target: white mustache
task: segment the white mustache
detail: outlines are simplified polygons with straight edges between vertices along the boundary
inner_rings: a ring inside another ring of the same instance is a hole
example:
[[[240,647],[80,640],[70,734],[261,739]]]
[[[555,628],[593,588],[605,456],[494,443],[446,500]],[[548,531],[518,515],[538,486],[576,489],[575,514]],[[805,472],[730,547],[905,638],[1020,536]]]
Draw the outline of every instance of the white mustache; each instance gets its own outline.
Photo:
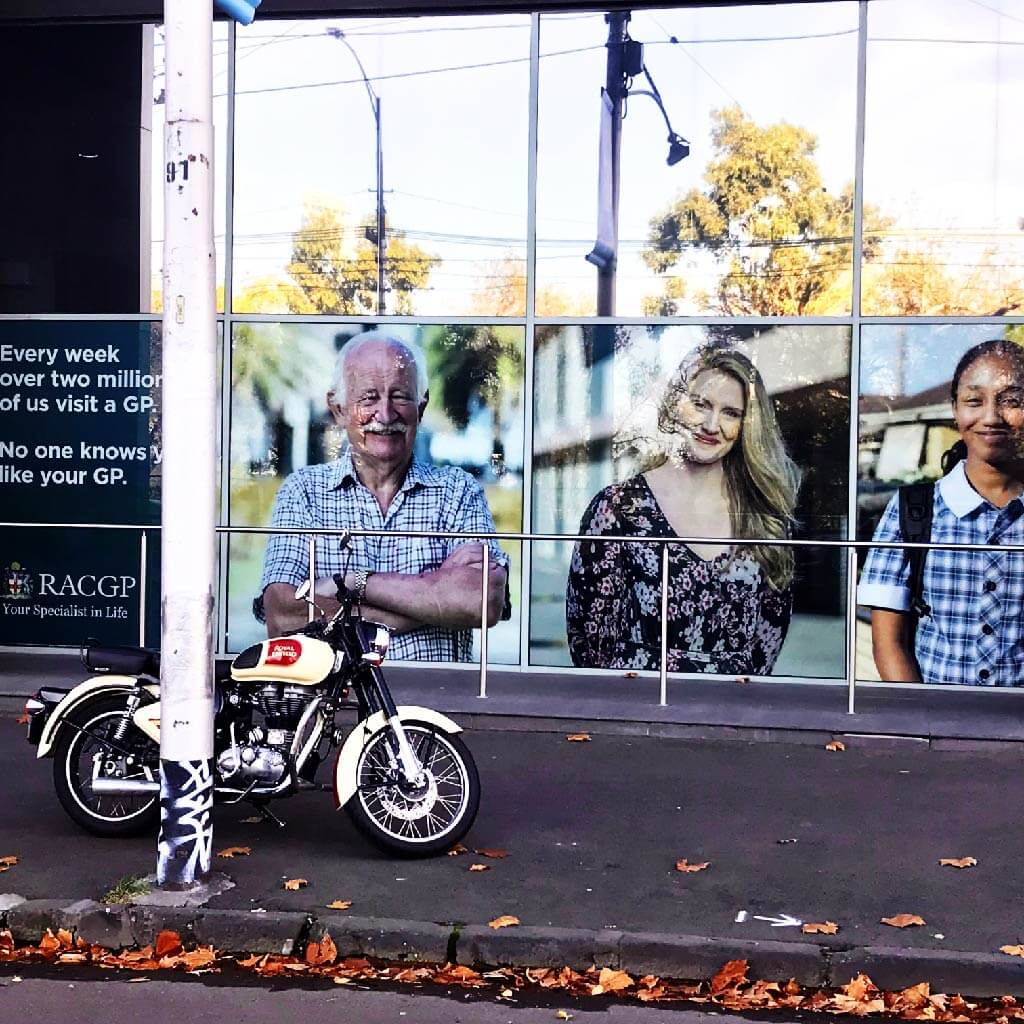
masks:
[[[407,426],[402,423],[396,423],[394,424],[368,424],[363,428],[365,433],[372,434],[387,435],[398,434],[405,435],[407,432]]]

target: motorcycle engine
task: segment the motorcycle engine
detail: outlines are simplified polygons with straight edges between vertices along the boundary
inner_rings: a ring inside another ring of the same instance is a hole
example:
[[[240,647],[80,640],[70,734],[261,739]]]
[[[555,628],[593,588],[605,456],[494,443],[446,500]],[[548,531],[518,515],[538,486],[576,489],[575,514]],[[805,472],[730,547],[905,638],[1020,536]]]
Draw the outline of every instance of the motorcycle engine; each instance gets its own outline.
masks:
[[[283,778],[287,769],[291,749],[298,723],[313,695],[309,687],[285,684],[266,684],[254,694],[254,706],[263,716],[263,726],[255,725],[218,757],[217,766],[221,777],[231,785],[246,786],[254,782],[261,785],[275,784]]]

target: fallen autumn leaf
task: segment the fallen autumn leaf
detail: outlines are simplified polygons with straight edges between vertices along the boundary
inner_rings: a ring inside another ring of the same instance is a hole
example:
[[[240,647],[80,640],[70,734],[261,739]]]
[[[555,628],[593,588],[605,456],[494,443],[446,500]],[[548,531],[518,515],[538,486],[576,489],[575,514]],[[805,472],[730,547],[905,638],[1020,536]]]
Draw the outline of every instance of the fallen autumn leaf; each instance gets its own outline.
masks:
[[[926,924],[925,920],[918,915],[903,913],[888,917],[882,917],[881,923],[898,928],[903,928],[911,926],[922,926]]]
[[[505,859],[508,855],[508,851],[503,849],[489,848],[479,848],[474,850],[474,852],[481,856],[492,859]]]
[[[809,934],[836,934],[840,928],[835,922],[827,921],[822,923],[806,923],[802,925],[802,932]]]
[[[182,951],[182,945],[179,933],[171,930],[163,930],[158,934],[155,945],[155,958],[160,959],[165,957],[172,956]]]
[[[841,752],[846,750],[845,744],[839,740],[834,740],[825,745],[825,750],[833,752]]]
[[[591,737],[589,733],[573,733],[566,736],[567,741],[572,742],[591,742]]]
[[[215,855],[219,858],[233,858],[237,856],[249,856],[252,852],[251,848],[246,846],[233,846],[224,849]]]
[[[946,858],[940,859],[939,864],[942,866],[949,866],[960,869],[976,866],[978,862],[975,858],[969,856],[957,859],[951,858]]]
[[[596,995],[619,991],[631,987],[634,983],[633,978],[625,971],[602,968],[599,976],[597,985],[592,987],[591,994]]]
[[[329,933],[324,935],[320,942],[310,942],[307,946],[305,956],[305,963],[314,966],[320,966],[328,964],[333,964],[337,957],[337,948]]]
[[[308,886],[308,880],[301,878],[297,878],[293,879],[290,879],[284,882],[283,888],[290,891],[295,891],[304,888]]]
[[[328,909],[343,910],[349,909],[352,905],[351,901],[337,899],[326,905]]]
[[[457,843],[454,847],[447,852],[447,856],[452,857],[458,856],[469,852],[468,848],[461,843]]]
[[[677,861],[675,865],[675,870],[684,873],[692,873],[702,871],[709,867],[711,862],[705,862],[690,864],[685,858]]]
[[[490,928],[497,930],[508,927],[516,926],[521,923],[517,917],[510,915],[502,915],[488,922]]]
[[[468,870],[471,872],[482,872],[490,870],[490,866],[485,864],[475,863],[470,865]]]
[[[1011,956],[1015,956],[1024,958],[1024,945],[1004,945],[1000,947],[1000,952]]]

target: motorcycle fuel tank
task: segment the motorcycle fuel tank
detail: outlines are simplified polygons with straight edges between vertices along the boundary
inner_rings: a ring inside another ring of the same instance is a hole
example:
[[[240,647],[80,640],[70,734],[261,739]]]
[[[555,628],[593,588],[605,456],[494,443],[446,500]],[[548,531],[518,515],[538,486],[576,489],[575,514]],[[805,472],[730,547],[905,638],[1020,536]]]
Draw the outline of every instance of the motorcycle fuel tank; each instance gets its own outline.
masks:
[[[231,677],[237,681],[285,681],[299,684],[312,685],[320,683],[335,669],[337,654],[327,642],[302,635],[294,635],[269,639],[248,647],[235,658],[231,666]]]

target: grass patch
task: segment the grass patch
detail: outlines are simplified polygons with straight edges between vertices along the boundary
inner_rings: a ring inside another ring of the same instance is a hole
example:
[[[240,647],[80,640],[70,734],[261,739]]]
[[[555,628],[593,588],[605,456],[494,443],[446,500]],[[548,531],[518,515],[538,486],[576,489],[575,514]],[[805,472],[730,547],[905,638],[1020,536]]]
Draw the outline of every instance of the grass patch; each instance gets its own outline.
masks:
[[[138,897],[146,895],[151,891],[150,884],[144,876],[122,876],[110,890],[101,897],[101,902],[105,904],[130,904]]]

